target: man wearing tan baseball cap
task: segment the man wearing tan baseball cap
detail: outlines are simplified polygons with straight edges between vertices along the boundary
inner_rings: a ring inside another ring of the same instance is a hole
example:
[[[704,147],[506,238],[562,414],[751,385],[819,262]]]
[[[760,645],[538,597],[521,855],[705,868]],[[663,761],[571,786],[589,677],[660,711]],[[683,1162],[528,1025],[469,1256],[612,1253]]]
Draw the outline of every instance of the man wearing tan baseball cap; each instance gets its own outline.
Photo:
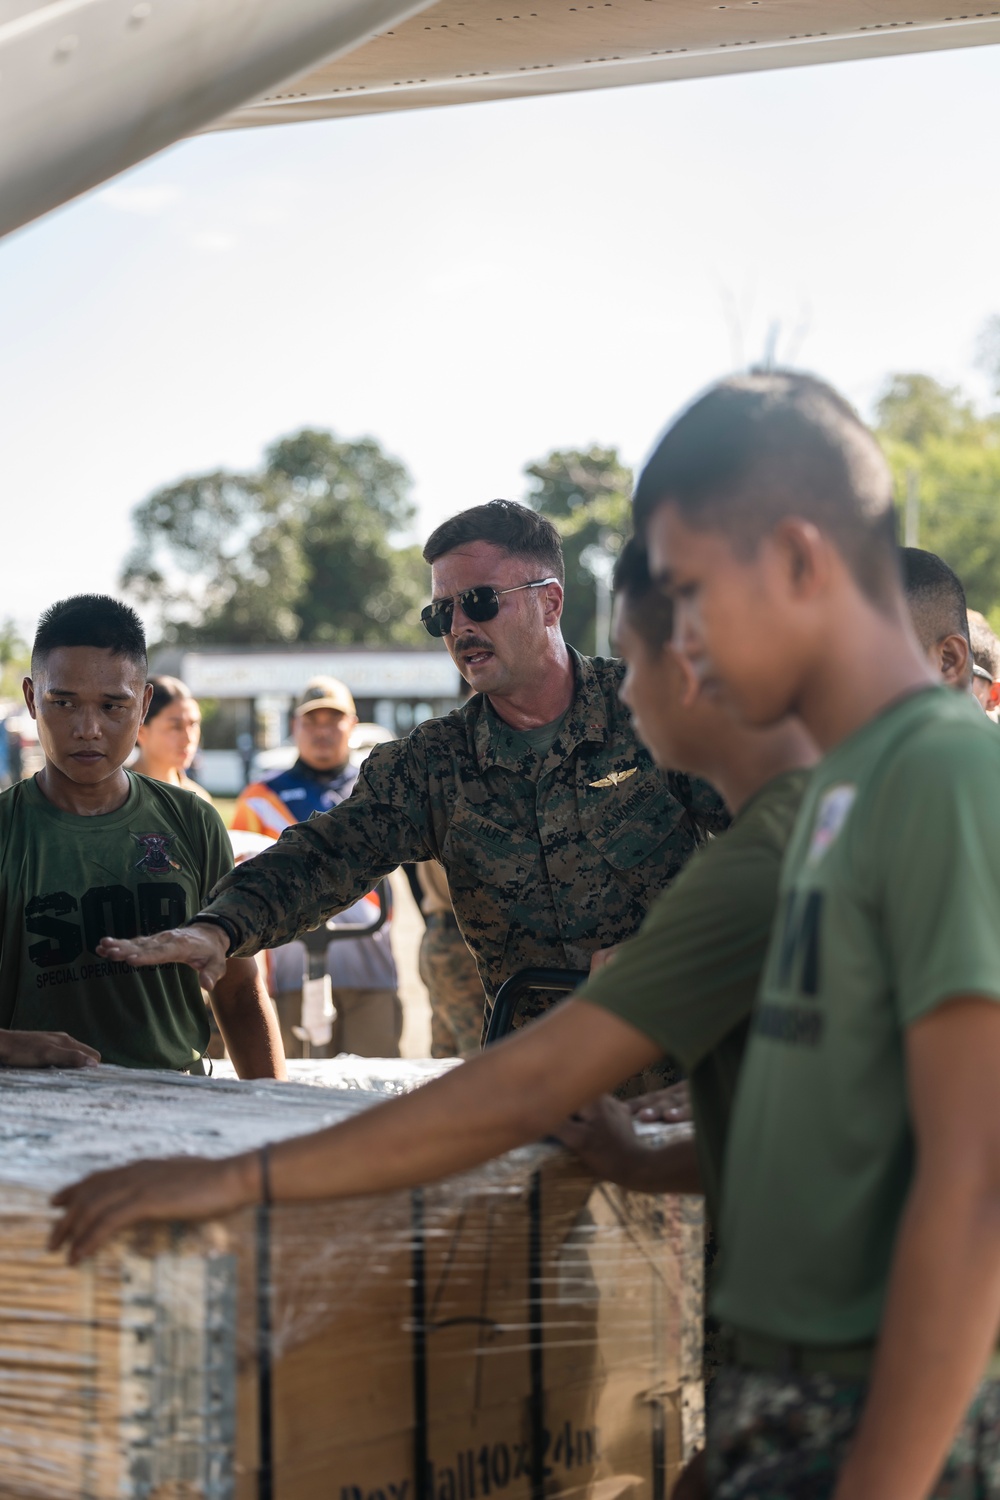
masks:
[[[349,688],[341,681],[333,677],[320,675],[310,679],[297,705],[296,717],[322,709],[330,709],[352,719],[351,729],[357,723],[356,706]]]
[[[345,683],[330,676],[316,676],[308,682],[296,706],[291,729],[299,757],[289,770],[273,773],[246,787],[237,802],[232,827],[276,838],[286,828],[339,805],[350,795],[359,773],[349,758],[351,733],[358,723],[354,698]],[[372,935],[332,942],[327,949],[327,970],[331,979],[336,1017],[329,1043],[311,1046],[312,1057],[348,1052],[363,1056],[398,1057],[403,1018],[387,924]],[[296,1034],[302,1019],[302,985],[306,954],[303,942],[297,941],[268,951],[268,986],[276,1006],[287,1057],[301,1057],[304,1045]],[[348,924],[369,926],[378,897],[365,897],[331,920]]]

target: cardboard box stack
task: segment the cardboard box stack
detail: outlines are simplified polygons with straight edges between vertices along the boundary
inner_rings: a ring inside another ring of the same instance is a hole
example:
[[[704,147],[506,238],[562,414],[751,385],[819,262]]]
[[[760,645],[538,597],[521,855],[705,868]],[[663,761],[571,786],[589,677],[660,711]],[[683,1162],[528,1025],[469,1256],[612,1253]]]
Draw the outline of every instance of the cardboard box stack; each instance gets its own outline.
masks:
[[[564,1151],[540,1144],[436,1187],[334,1205],[317,1203],[248,1211],[207,1225],[140,1228],[79,1269],[46,1252],[51,1191],[91,1170],[144,1156],[186,1153],[218,1155],[312,1130],[379,1101],[368,1092],[133,1073],[108,1068],[92,1074],[6,1073],[0,1106],[0,1495],[29,1500],[415,1500],[542,1500],[543,1496],[660,1500],[700,1430],[701,1200],[632,1196],[592,1182]]]

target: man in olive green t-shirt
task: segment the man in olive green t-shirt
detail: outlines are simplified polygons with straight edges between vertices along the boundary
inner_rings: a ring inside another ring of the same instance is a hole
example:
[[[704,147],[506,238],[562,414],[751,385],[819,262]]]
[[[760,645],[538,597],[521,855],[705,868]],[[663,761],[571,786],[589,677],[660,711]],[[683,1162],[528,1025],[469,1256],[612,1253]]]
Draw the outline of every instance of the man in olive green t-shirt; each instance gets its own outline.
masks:
[[[88,1055],[128,1067],[200,1071],[209,1033],[207,1009],[196,973],[168,963],[147,970],[101,957],[97,948],[108,936],[134,937],[182,924],[196,913],[212,885],[233,866],[228,837],[217,811],[194,795],[124,770],[152,691],[146,682],[145,640],[140,620],[130,608],[106,596],[82,595],[53,605],[42,617],[32,650],[32,671],[23,688],[46,761],[40,773],[0,794],[0,1046],[21,1033],[65,1033],[85,1044]],[[254,961],[231,960],[212,1004],[239,1076],[285,1076],[280,1032]]]
[[[737,724],[730,712],[697,695],[663,691],[669,665],[682,672],[679,657],[669,648],[673,609],[650,581],[645,550],[634,540],[627,543],[616,568],[615,639],[629,669],[622,689],[632,709],[639,734],[661,764],[694,769],[721,792],[734,819],[729,831],[694,855],[668,892],[658,897],[636,937],[620,947],[576,992],[575,1000],[600,1007],[654,1041],[682,1065],[688,1078],[696,1131],[696,1154],[685,1141],[656,1151],[636,1138],[629,1107],[609,1098],[562,1125],[558,1133],[598,1173],[639,1191],[704,1191],[711,1220],[717,1222],[723,1156],[739,1070],[774,915],[782,855],[817,754],[802,728],[792,721],[766,732]]]
[[[214,883],[233,866],[228,836],[215,809],[193,794],[127,772],[126,797],[120,808],[88,819],[51,803],[32,777],[0,795],[0,1028],[63,1031],[85,1038],[106,1063],[185,1070],[198,1065],[209,1040],[208,1011],[195,973],[170,964],[146,971],[97,957],[96,946],[107,934],[158,930],[185,920],[197,911]]]
[[[739,812],[729,838],[696,855],[673,888],[671,900],[655,902],[639,935],[621,951],[621,964],[610,977],[602,970],[580,993],[662,1040],[688,1073],[700,1160],[700,1175],[713,1225],[718,1226],[721,1165],[751,1011],[761,977],[777,900],[779,869],[808,777],[792,771],[769,782]],[[958,577],[936,555],[914,548],[902,549],[904,594],[918,641],[945,686],[969,693],[968,623],[964,591]],[[636,1190],[677,1191],[686,1186],[681,1145],[652,1149],[637,1139],[629,1117],[641,1100],[624,1107],[609,1096],[558,1132],[596,1172]]]
[[[1000,858],[1000,744],[977,704],[943,688],[917,644],[901,586],[891,477],[874,439],[838,395],[812,378],[778,370],[724,381],[687,409],[661,441],[637,487],[635,506],[654,574],[675,600],[677,637],[698,677],[729,693],[747,721],[764,725],[796,712],[826,753],[803,802],[783,871],[778,913],[740,1079],[725,1164],[714,1312],[729,1324],[731,1363],[718,1379],[709,1418],[708,1477],[716,1500],[914,1500],[1000,1497],[1000,1387],[990,1365],[1000,1326]]]
[[[726,1248],[716,1298],[716,1312],[737,1328],[808,1346],[860,1344],[877,1334],[895,1238],[912,1181],[914,1148],[899,1037],[953,994],[971,993],[1000,1001],[1000,819],[983,818],[984,788],[1000,784],[1000,743],[976,701],[942,687],[929,687],[890,706],[827,754],[807,791],[783,869],[777,922],[758,1001],[750,1052],[733,1124],[721,1234]]]
[[[671,889],[657,898],[639,933],[577,991],[577,998],[607,1010],[657,1042],[682,1065],[687,1075],[694,1121],[698,1171],[693,1177],[685,1143],[655,1149],[636,1139],[629,1106],[614,1100],[602,1100],[592,1116],[570,1121],[557,1133],[599,1174],[638,1191],[703,1191],[712,1224],[717,1226],[723,1161],[738,1077],[775,911],[781,862],[810,774],[807,769],[776,769],[781,759],[776,756],[771,775],[744,800],[725,798],[735,814],[731,830],[694,855]],[[714,770],[713,781],[725,794],[725,771]],[[793,750],[795,759],[809,755],[805,743]],[[729,747],[715,746],[720,762]]]

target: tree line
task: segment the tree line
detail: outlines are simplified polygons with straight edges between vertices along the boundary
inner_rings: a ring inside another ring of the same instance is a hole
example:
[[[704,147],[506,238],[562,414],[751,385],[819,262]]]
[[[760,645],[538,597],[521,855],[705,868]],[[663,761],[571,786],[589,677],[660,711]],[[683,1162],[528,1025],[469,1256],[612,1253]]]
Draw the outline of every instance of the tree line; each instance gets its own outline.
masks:
[[[162,643],[263,645],[295,642],[374,645],[427,643],[417,617],[428,596],[429,574],[419,546],[398,544],[415,517],[408,470],[370,437],[350,442],[327,430],[305,429],[272,443],[255,471],[216,471],[189,477],[155,491],[133,510],[134,541],[121,572],[120,585],[127,595],[158,618]],[[594,648],[595,557],[618,551],[627,532],[632,474],[613,447],[583,450],[556,450],[526,468],[526,501],[553,519],[564,537],[568,588],[566,627],[570,639],[586,651]]]
[[[415,519],[409,472],[373,439],[343,440],[330,431],[307,428],[272,443],[258,468],[244,472],[220,470],[183,479],[151,493],[133,512],[134,541],[119,578],[123,591],[158,619],[163,643],[265,645],[301,642],[346,645],[420,644],[426,641],[416,616],[428,596],[429,572],[417,546],[398,543]],[[944,557],[964,581],[970,601],[1000,632],[1000,410],[980,412],[964,390],[944,385],[927,374],[900,372],[889,376],[875,405],[873,424],[895,476],[902,534],[907,505],[918,543]],[[567,570],[566,635],[586,653],[595,646],[596,579],[628,536],[633,475],[616,448],[594,445],[579,449],[557,449],[526,465],[523,500],[550,518],[563,536]],[[997,316],[983,330],[979,355],[1000,404],[1000,323]],[[15,656],[8,630],[0,655]]]
[[[905,533],[909,499],[909,517],[917,544],[942,556],[964,582],[970,607],[980,610],[1000,634],[1000,409],[981,413],[961,388],[942,384],[923,374],[897,374],[888,379],[876,406],[875,427],[892,468],[901,518],[901,535]],[[993,400],[1000,403],[1000,320],[998,316],[987,323],[980,341],[980,362],[990,378]]]

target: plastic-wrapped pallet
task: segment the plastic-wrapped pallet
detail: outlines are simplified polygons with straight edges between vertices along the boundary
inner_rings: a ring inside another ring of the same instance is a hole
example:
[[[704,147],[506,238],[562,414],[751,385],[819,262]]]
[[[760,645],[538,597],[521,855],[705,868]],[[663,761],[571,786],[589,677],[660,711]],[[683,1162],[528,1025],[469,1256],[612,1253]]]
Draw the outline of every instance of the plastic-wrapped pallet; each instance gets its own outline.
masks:
[[[465,1500],[587,1496],[594,1500],[663,1500],[680,1460],[700,1433],[701,1200],[634,1196],[596,1184],[560,1149],[539,1145],[428,1189],[336,1204],[313,1203],[247,1211],[206,1225],[139,1228],[78,1269],[46,1251],[51,1191],[91,1170],[155,1154],[223,1154],[319,1128],[379,1102],[372,1094],[297,1085],[195,1079],[106,1068],[85,1074],[5,1073],[0,1090],[0,1496],[48,1500]]]
[[[459,1065],[461,1060],[457,1058],[445,1059],[420,1058],[416,1059],[363,1057],[353,1054],[339,1054],[331,1059],[288,1059],[285,1065],[291,1082],[341,1090],[358,1090],[387,1097],[409,1092]],[[232,1064],[227,1060],[213,1062],[213,1078],[235,1080],[237,1075]]]

